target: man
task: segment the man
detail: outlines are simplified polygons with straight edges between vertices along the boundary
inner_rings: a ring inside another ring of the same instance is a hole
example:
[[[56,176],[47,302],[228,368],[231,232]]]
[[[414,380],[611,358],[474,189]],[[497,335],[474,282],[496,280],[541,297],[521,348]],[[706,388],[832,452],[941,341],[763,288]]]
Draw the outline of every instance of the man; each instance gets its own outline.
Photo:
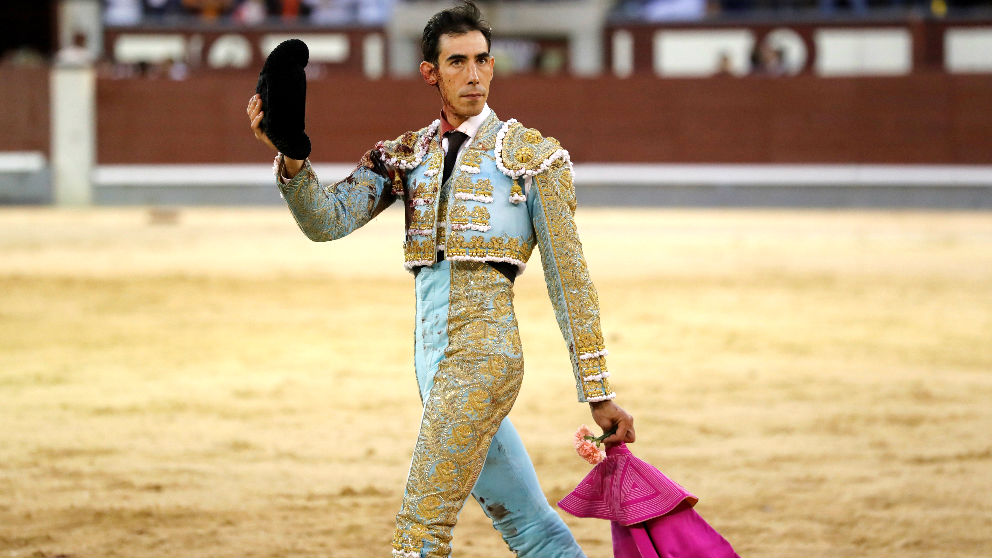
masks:
[[[605,430],[617,429],[607,442],[634,441],[633,418],[613,401],[598,314],[598,299],[586,267],[573,218],[575,203],[570,158],[557,142],[512,120],[501,122],[487,104],[494,63],[490,53],[491,31],[471,2],[438,13],[427,23],[422,42],[424,59],[419,70],[426,83],[437,88],[442,102],[441,118],[425,128],[379,144],[367,153],[351,176],[331,186],[320,186],[309,162],[277,155],[275,165],[280,189],[301,229],[315,242],[339,238],[362,226],[398,198],[404,201],[406,217],[405,266],[416,275],[415,367],[425,410],[393,541],[394,557],[449,556],[452,528],[470,491],[518,556],[577,557],[583,553],[540,489],[534,469],[513,426],[506,417],[519,390],[524,364],[512,301],[512,280],[523,270],[535,244],[540,248],[548,290],[573,363],[579,400],[590,404],[594,421]],[[248,114],[255,137],[274,148],[259,126],[262,116],[257,95],[249,101]]]

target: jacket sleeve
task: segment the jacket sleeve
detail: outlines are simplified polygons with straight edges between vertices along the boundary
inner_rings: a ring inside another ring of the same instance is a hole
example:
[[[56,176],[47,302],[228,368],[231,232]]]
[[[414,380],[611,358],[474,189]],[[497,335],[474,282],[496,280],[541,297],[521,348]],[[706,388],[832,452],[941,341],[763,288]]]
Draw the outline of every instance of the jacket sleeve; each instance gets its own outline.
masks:
[[[313,241],[327,241],[344,237],[367,223],[396,199],[390,174],[381,162],[377,150],[372,150],[366,154],[361,163],[351,174],[342,180],[328,185],[321,185],[309,159],[292,179],[285,183],[277,178],[277,185],[297,223],[306,236]]]
[[[606,353],[600,324],[598,295],[590,277],[574,219],[576,205],[571,166],[566,158],[558,158],[546,170],[535,175],[527,197],[543,266],[549,295],[570,356],[576,380],[579,402],[595,402],[614,398],[615,394],[611,388],[605,359]]]

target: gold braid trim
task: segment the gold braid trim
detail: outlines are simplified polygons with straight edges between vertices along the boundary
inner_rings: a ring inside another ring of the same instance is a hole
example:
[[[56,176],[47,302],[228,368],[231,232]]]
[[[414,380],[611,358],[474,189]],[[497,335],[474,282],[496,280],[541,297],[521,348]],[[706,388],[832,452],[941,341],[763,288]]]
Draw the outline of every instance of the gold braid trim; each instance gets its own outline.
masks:
[[[504,124],[497,137],[495,149],[497,165],[503,173],[512,178],[517,178],[524,175],[533,176],[546,170],[556,159],[563,158],[568,161],[568,154],[554,137],[543,137],[537,129],[527,128],[512,118]]]
[[[410,170],[420,165],[427,153],[430,142],[436,134],[439,127],[439,120],[435,120],[433,123],[415,132],[407,132],[394,140],[382,141],[376,146],[382,157],[382,161],[392,167],[404,170]]]

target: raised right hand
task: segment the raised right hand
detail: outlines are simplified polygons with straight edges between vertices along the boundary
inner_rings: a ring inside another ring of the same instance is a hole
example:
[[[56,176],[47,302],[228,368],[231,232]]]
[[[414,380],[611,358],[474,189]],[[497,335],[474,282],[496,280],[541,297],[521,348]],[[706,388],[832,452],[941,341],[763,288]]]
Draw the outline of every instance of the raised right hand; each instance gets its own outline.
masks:
[[[262,103],[260,95],[256,94],[249,99],[247,109],[247,113],[250,123],[250,127],[256,139],[277,152],[279,151],[261,128],[260,124],[264,114],[261,110]],[[298,160],[283,156],[283,161],[288,178],[292,178],[304,166],[304,161]]]

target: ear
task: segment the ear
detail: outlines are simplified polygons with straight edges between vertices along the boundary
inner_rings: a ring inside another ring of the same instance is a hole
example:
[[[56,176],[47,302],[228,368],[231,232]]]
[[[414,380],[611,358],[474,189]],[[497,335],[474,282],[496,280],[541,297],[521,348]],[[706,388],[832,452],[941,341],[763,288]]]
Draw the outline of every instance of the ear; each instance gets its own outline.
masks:
[[[423,60],[419,67],[420,73],[425,82],[429,85],[433,86],[437,85],[438,79],[435,65]]]

